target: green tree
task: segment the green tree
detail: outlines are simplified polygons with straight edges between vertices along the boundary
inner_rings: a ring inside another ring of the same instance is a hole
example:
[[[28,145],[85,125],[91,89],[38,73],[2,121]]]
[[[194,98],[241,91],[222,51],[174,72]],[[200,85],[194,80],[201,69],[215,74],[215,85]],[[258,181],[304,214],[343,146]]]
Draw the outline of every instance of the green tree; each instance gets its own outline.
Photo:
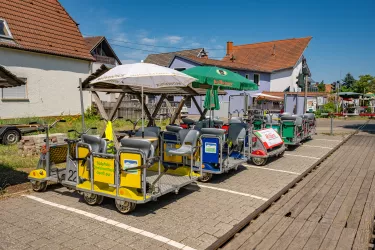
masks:
[[[326,88],[325,87],[324,80],[323,80],[316,86],[318,87],[318,91],[321,92],[325,92]]]
[[[354,84],[356,83],[356,79],[350,74],[352,73],[347,73],[345,77],[342,81],[344,83],[343,85],[343,89],[344,87],[345,91],[352,91],[353,89]]]
[[[375,77],[370,75],[361,75],[358,80],[357,80],[353,86],[353,90],[358,93],[362,93],[373,92],[375,91]]]

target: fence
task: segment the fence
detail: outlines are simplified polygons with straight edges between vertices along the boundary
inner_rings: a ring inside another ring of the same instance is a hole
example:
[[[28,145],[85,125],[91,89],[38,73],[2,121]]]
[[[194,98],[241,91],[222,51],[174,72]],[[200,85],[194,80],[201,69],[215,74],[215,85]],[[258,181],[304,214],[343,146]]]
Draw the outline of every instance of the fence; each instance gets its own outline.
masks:
[[[118,109],[115,117],[121,117],[125,119],[135,120],[140,118],[142,110],[141,108],[141,104],[138,99],[132,97],[134,96],[127,95],[125,96]],[[170,118],[177,108],[179,102],[172,102],[165,99],[157,115],[156,114],[156,119],[163,119]],[[115,102],[111,102],[103,101],[103,105],[106,112],[109,113],[112,111],[115,105]],[[151,114],[154,112],[156,106],[157,100],[153,99],[146,104],[146,105]],[[148,117],[145,115],[146,119]]]

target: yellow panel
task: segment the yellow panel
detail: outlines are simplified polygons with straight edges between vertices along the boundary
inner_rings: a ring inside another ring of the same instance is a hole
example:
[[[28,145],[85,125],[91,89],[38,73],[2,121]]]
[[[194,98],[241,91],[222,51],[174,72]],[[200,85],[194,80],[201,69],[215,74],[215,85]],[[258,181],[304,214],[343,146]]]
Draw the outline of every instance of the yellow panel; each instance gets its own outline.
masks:
[[[135,200],[143,200],[143,194],[138,192],[137,189],[134,188],[120,187],[118,196],[124,198]],[[146,196],[146,198],[149,198],[149,196]]]
[[[113,185],[115,182],[115,163],[114,159],[109,159],[95,156],[93,157],[94,171],[94,178],[95,182],[100,182]]]
[[[94,191],[98,192],[103,193],[104,196],[106,194],[116,196],[116,188],[112,186],[109,186],[109,184],[95,181],[94,184]]]
[[[182,163],[182,156],[174,156],[168,155],[166,151],[167,146],[168,145],[164,144],[164,152],[163,150],[164,156],[164,160],[165,162],[178,163]],[[176,144],[175,143],[175,148],[180,148],[181,146],[182,145]]]
[[[82,166],[82,160],[79,160],[78,163],[78,176],[83,179],[89,179],[89,159],[87,159],[85,164],[86,165]],[[78,147],[78,158],[84,158],[88,155],[89,151],[89,149],[82,147]]]
[[[45,170],[41,169],[37,169],[32,171],[29,173],[29,178],[36,179],[41,179],[41,180],[47,177],[46,172]]]
[[[139,169],[124,171],[125,169],[130,167],[141,166],[142,164],[142,158],[140,154],[138,153],[125,153],[125,152],[120,154],[120,166],[123,171],[121,171],[120,182],[120,186],[124,187],[137,188],[141,188],[141,170]]]

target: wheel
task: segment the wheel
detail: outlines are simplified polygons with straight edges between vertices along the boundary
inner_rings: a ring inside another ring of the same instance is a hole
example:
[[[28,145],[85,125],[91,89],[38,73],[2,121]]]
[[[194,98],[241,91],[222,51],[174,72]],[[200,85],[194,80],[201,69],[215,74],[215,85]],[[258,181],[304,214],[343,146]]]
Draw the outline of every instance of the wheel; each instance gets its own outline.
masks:
[[[132,211],[136,208],[136,203],[120,200],[115,200],[115,204],[118,211],[123,214],[126,214]]]
[[[201,182],[205,182],[203,183],[210,181],[213,175],[212,173],[202,173],[204,174],[200,177],[199,178],[198,180]]]
[[[11,145],[15,144],[19,141],[20,137],[20,134],[15,130],[8,130],[8,131],[4,133],[3,138],[2,140],[3,144],[7,145]]]
[[[96,204],[97,205],[101,205],[103,203],[104,197],[105,196],[97,195],[99,196],[97,201]]]
[[[84,192],[83,196],[86,203],[91,206],[97,205],[101,203],[102,202],[104,198],[103,196],[91,193]],[[100,203],[98,203],[99,201]]]
[[[45,181],[35,181],[30,183],[32,183],[32,189],[36,192],[42,192],[46,190],[47,186],[47,182]]]
[[[255,165],[260,166],[262,166],[266,164],[268,158],[262,158],[256,157],[252,157],[252,161]]]

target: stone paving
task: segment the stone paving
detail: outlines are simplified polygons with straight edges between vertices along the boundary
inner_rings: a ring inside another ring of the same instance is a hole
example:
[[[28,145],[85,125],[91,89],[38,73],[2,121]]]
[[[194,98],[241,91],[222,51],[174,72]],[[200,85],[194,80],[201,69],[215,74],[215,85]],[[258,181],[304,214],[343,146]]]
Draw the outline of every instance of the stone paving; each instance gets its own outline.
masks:
[[[271,161],[265,166],[260,168],[250,165],[239,167],[237,171],[232,171],[228,174],[214,177],[210,183],[200,183],[192,185],[180,190],[179,194],[169,194],[158,199],[158,201],[137,206],[136,210],[130,215],[123,215],[117,212],[112,199],[106,199],[103,205],[91,207],[84,203],[82,198],[74,192],[62,187],[49,188],[46,193],[29,193],[33,196],[68,207],[78,209],[121,223],[161,236],[184,245],[188,249],[205,249],[227,232],[236,224],[260,206],[313,164],[321,157],[342,141],[344,136],[315,136],[313,140],[308,141],[301,146],[286,152],[284,157]],[[0,200],[0,249],[176,249],[171,245],[136,232],[132,232],[82,215],[33,200],[23,196]],[[306,158],[301,156],[313,157]]]

